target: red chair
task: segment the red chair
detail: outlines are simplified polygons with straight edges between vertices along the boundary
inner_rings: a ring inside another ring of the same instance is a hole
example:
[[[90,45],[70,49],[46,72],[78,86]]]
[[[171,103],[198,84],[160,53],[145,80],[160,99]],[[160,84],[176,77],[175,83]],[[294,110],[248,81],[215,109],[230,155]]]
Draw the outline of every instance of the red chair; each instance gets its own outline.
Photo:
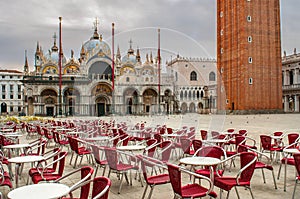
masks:
[[[83,156],[87,156],[88,161],[89,161],[89,158],[88,158],[91,154],[91,151],[87,148],[85,146],[81,146],[81,141],[78,139],[74,137],[70,137],[69,135],[68,139],[70,144],[70,147],[73,152],[73,153],[71,157],[70,163],[70,165],[73,157],[74,152],[76,155],[76,156],[73,168],[76,168],[77,160],[80,155],[81,159],[79,164],[81,164],[83,157]]]
[[[102,176],[101,177],[97,177],[93,179],[92,197],[92,199],[108,199],[109,194],[109,190],[111,186],[111,180],[109,178]]]
[[[10,191],[13,188],[11,180],[9,173],[6,172],[3,167],[2,163],[0,163],[0,186],[5,186],[9,187]]]
[[[65,167],[65,159],[67,155],[67,152],[60,152],[59,155],[58,159],[52,162],[47,164],[45,167],[41,168],[38,169],[39,173],[34,174],[31,178],[33,183],[36,184],[40,182],[41,181],[53,181],[58,179],[62,177]],[[58,163],[58,170],[52,173],[48,173],[47,170],[49,168],[54,165],[57,161]]]
[[[151,158],[150,158],[146,156],[138,156],[138,160],[139,159],[141,163],[141,167],[145,181],[146,181],[146,185],[145,189],[143,193],[142,199],[144,199],[149,185],[151,189],[149,195],[148,194],[148,199],[150,199],[152,195],[153,190],[156,185],[160,185],[170,183],[169,174],[163,173],[157,175],[153,175],[149,176],[147,173],[147,168],[145,167],[150,167],[152,172],[151,173],[157,168],[159,169],[163,168],[164,169],[167,167],[163,166],[163,163],[156,160],[157,159],[151,161]]]
[[[273,155],[278,154],[280,152],[282,152],[282,147],[280,147],[272,145],[272,140],[271,136],[265,135],[260,135],[261,147],[261,151],[262,153],[266,152],[270,153],[270,158],[273,162]]]
[[[80,180],[71,186],[68,193],[70,197],[63,197],[63,199],[88,199],[89,194],[90,184],[88,183],[82,186],[80,185],[90,180],[94,170],[92,167],[88,166],[83,166],[85,167],[79,168],[68,173],[59,178],[60,179],[55,180],[56,183],[58,183],[65,180],[66,179],[70,180],[70,176],[76,176],[80,171]],[[75,197],[73,196],[73,192],[80,187],[80,197]]]
[[[160,143],[157,144],[160,145],[162,147],[160,151],[158,152],[157,153],[157,159],[158,159],[165,163],[169,161],[173,147],[173,145],[172,141],[166,140],[168,141],[164,141]]]
[[[226,153],[223,148],[222,148],[218,146],[205,146],[196,151],[194,156],[207,157],[211,157],[216,158],[221,160],[224,156],[224,159],[226,159]],[[210,177],[210,168],[207,166],[203,167],[205,168],[198,169],[194,172],[196,173],[203,176]],[[214,178],[218,176],[222,176],[224,172],[224,169],[220,169],[216,167],[218,166],[213,166],[213,172]]]
[[[37,166],[29,169],[28,173],[27,184],[29,183],[29,178],[33,176],[35,174],[39,174],[40,171],[41,173],[41,168],[44,168],[46,166],[47,162],[48,160],[48,162],[52,159],[53,159],[52,162],[54,162],[51,167],[47,167],[43,172],[48,173],[54,173],[56,170],[58,162],[56,161],[59,157],[60,148],[54,148],[53,151],[49,151],[44,154],[44,158],[45,157],[43,161],[38,162]]]
[[[269,157],[262,153],[252,148],[245,145],[241,145],[241,143],[238,147],[238,152],[246,152],[251,151],[257,154],[257,158],[258,157],[255,165],[255,169],[261,169],[264,183],[266,183],[265,175],[264,173],[264,169],[267,169],[271,171],[272,173],[273,181],[275,189],[277,189],[277,186],[274,173],[274,169],[271,163],[271,161]],[[267,160],[263,160],[263,158],[265,159]]]
[[[202,141],[198,139],[194,139],[193,141],[192,139],[192,146],[194,150],[194,155],[195,153],[195,152],[199,150],[202,146],[203,145]]]
[[[100,156],[105,155],[104,152],[104,148],[96,145],[91,145],[91,147],[94,158],[96,164],[96,168],[95,172],[94,177],[96,177],[97,173],[99,167],[103,167],[103,171],[102,176],[104,176],[106,169],[106,168],[108,164],[107,160]],[[103,151],[103,154],[101,154],[101,151]]]
[[[294,189],[292,199],[296,198],[295,197],[296,188],[300,180],[300,154],[293,154],[293,155],[295,162],[295,166],[297,173],[295,181]]]
[[[64,146],[68,146],[69,144],[69,143],[68,139],[62,139],[61,134],[55,131],[53,131],[53,137],[54,141],[56,144],[56,145],[61,147],[62,149],[63,147]]]
[[[183,152],[183,157],[184,155],[188,155],[190,156],[194,155],[194,151],[195,152],[191,147],[192,147],[192,143],[190,139],[188,138],[181,138],[180,141],[181,148]]]
[[[228,176],[216,177],[214,181],[214,185],[219,188],[228,192],[227,195],[227,199],[229,198],[229,194],[231,189],[234,187],[238,186],[242,186],[246,188],[247,189],[249,189],[252,197],[252,199],[254,199],[253,193],[252,193],[250,185],[251,183],[251,179],[253,175],[257,158],[256,154],[251,152],[244,152],[237,154],[227,159],[228,160],[235,157],[236,156],[240,156],[240,170],[236,176]],[[240,198],[237,189],[236,188],[236,192],[239,199]],[[220,195],[222,192],[220,189]],[[220,196],[221,199],[221,195]]]
[[[125,174],[126,178],[126,180],[128,179],[127,174],[128,170],[130,173],[130,177],[131,183],[132,185],[131,170],[137,170],[140,168],[136,165],[133,165],[121,162],[120,160],[119,162],[118,151],[117,152],[115,148],[105,148],[105,153],[107,161],[108,161],[109,169],[108,178],[110,175],[111,171],[112,171],[122,176],[120,181],[118,193],[120,194],[120,193],[122,186],[122,182]]]
[[[295,147],[295,146],[291,144],[295,143],[296,143],[296,142],[299,138],[299,134],[297,133],[290,133],[287,135],[288,139],[288,145],[291,145],[288,147],[292,148],[290,147]]]
[[[156,149],[157,140],[155,139],[148,139],[146,142],[147,147],[144,151],[143,155],[145,155],[149,157],[154,157],[154,156]]]
[[[207,140],[207,136],[208,132],[205,130],[200,130],[201,138],[203,140]]]
[[[196,198],[208,196],[215,198],[217,198],[217,194],[216,193],[212,191],[213,185],[212,181],[208,178],[204,176],[200,175],[197,174],[180,167],[176,165],[170,164],[167,163],[170,181],[175,195],[174,198],[178,197],[181,198]],[[209,188],[207,188],[196,183],[190,184],[182,185],[182,172],[191,176],[193,176],[200,179],[206,180],[209,184]]]

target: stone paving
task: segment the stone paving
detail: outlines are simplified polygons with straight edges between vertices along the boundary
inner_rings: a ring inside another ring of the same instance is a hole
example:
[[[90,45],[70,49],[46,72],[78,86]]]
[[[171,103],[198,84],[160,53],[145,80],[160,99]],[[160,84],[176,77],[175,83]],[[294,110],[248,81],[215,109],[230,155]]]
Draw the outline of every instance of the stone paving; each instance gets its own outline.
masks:
[[[126,121],[133,124],[139,122],[146,122],[146,126],[155,126],[158,124],[166,124],[171,127],[175,128],[179,128],[185,125],[188,126],[195,126],[197,130],[197,138],[200,138],[199,129],[220,130],[218,131],[225,130],[229,128],[233,128],[237,130],[242,129],[246,129],[248,132],[248,136],[257,140],[257,146],[259,146],[259,134],[269,134],[276,131],[283,131],[284,133],[295,132],[300,132],[300,114],[248,115],[209,115],[187,114],[185,115],[157,116],[141,116],[137,117],[133,116],[127,117],[108,117],[103,119],[107,120],[114,119],[117,121]],[[263,183],[262,175],[261,171],[257,170],[254,173],[251,186],[255,199],[271,199],[292,198],[292,194],[295,181],[295,170],[293,166],[288,166],[287,173],[287,191],[283,192],[283,178],[284,170],[282,169],[280,178],[277,180],[277,175],[279,167],[279,163],[274,161],[273,165],[278,189],[274,189],[274,187],[271,173],[269,170],[265,170],[266,184]],[[125,181],[120,194],[118,194],[118,189],[119,181],[113,172],[110,177],[112,181],[109,198],[112,199],[141,199],[144,188],[138,181],[133,180],[133,185],[127,185]],[[153,199],[168,198],[173,198],[173,192],[170,184],[155,186],[152,197]],[[238,188],[241,198],[246,199],[251,198],[249,191],[242,188]],[[25,185],[27,176],[26,169],[28,169],[28,165],[25,165],[21,180],[19,182],[20,186]],[[68,155],[65,173],[74,169],[69,164],[69,157]],[[225,175],[234,175],[238,169],[238,165],[230,172],[226,171]],[[64,183],[71,185],[79,179],[76,177]],[[229,198],[232,199],[237,198],[235,191],[231,190]],[[5,195],[9,190],[5,187],[0,187],[0,191]],[[296,191],[296,198],[300,198],[300,185]],[[85,158],[80,166],[89,165]],[[24,143],[31,141],[24,138],[19,142]],[[219,199],[219,189],[215,187],[214,189],[217,193]],[[179,162],[175,159],[170,160],[175,163]],[[226,198],[226,192],[223,192],[223,198]],[[102,174],[102,169],[99,170],[98,175]],[[47,147],[51,150],[53,144]],[[288,142],[285,138],[284,143]],[[87,120],[92,118],[83,118]],[[186,183],[188,181],[186,177],[185,179]]]

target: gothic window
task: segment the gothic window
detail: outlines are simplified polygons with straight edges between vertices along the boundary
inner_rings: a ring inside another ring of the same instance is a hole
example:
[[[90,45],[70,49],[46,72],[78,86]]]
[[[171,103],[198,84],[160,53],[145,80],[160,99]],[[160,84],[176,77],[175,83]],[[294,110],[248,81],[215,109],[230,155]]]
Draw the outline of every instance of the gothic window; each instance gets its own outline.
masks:
[[[214,72],[210,72],[209,77],[209,81],[216,81],[216,76]]]
[[[190,75],[190,81],[197,81],[197,73],[194,71],[192,71]]]
[[[130,80],[130,78],[128,77],[126,77],[126,82],[129,82]]]

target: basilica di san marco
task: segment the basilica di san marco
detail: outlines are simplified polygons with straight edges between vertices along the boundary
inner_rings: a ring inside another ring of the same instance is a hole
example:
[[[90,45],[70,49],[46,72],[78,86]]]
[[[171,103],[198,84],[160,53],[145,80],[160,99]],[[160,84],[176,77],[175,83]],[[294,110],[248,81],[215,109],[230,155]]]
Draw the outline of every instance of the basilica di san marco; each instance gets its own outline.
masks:
[[[133,50],[131,38],[129,44],[129,49],[121,55],[119,46],[114,54],[114,63],[112,60],[112,50],[111,45],[103,39],[101,34],[98,33],[97,25],[95,25],[93,35],[81,46],[79,58],[75,58],[73,49],[71,52],[71,58],[66,58],[63,52],[60,53],[60,42],[55,35],[53,45],[50,50],[44,51],[38,41],[35,54],[33,70],[29,71],[29,67],[26,55],[23,83],[24,87],[24,110],[26,115],[49,116],[65,115],[66,116],[100,116],[114,114],[124,115],[128,114],[141,115],[161,113],[170,114],[186,112],[190,112],[207,113],[215,110],[216,96],[214,95],[216,87],[216,63],[214,60],[198,59],[190,60],[178,56],[169,62],[165,62],[165,71],[161,70],[163,61],[158,59],[159,55],[159,49],[147,52],[142,59],[139,47]],[[186,79],[192,81],[192,84],[184,86],[178,77],[176,69],[172,68],[174,64],[191,62],[193,61],[187,75]],[[201,74],[200,70],[195,68],[206,65],[205,75]],[[190,91],[184,95],[182,89],[188,89],[190,86]]]

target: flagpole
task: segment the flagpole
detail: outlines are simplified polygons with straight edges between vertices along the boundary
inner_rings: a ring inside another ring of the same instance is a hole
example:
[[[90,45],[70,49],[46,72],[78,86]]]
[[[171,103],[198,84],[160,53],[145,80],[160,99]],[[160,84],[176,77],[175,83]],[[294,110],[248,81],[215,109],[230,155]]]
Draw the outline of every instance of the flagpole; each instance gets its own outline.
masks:
[[[160,29],[158,29],[158,93],[159,99],[158,97],[159,102],[158,100],[159,103],[158,112],[161,113],[161,106],[160,108],[161,102],[161,85],[159,84],[161,84],[160,80],[161,82],[160,66],[161,62],[160,64],[161,61],[160,56]]]
[[[59,64],[58,62],[59,66],[59,111],[58,115],[62,116],[62,54],[63,56],[62,49],[62,33],[61,29],[62,29],[61,25],[62,17],[59,17]]]
[[[115,96],[114,95],[115,91],[114,86],[115,88],[114,75],[115,77],[114,72],[114,67],[115,69],[114,64],[114,23],[112,23],[112,79],[111,77],[112,83],[112,114],[114,114],[115,110],[115,98],[114,100]]]

